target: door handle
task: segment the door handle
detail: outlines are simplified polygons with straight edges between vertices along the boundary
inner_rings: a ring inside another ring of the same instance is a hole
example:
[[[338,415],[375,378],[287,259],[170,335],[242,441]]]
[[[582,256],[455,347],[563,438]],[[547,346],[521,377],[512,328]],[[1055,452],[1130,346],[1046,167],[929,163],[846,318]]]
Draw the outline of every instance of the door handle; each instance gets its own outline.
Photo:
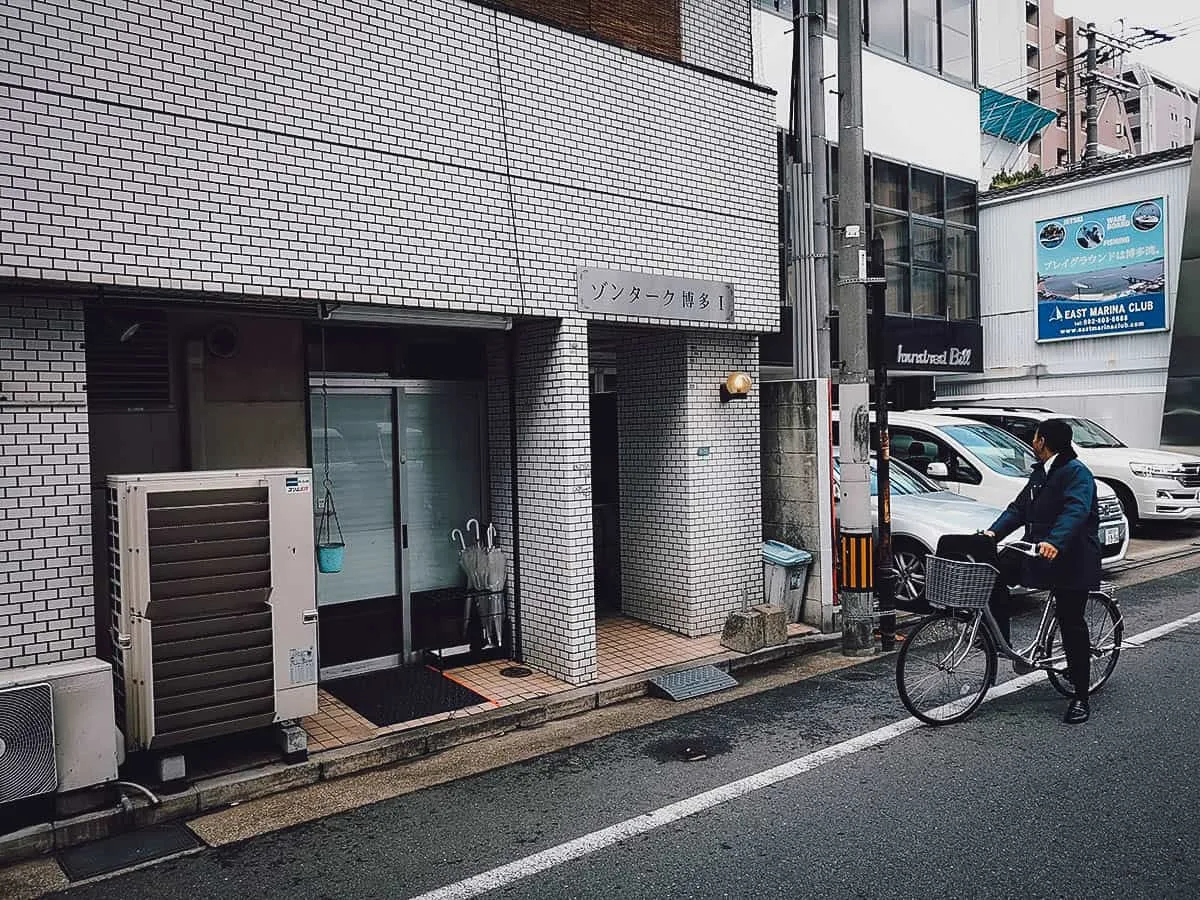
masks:
[[[402,549],[408,549],[408,528],[407,524],[402,524],[401,528],[402,534]]]

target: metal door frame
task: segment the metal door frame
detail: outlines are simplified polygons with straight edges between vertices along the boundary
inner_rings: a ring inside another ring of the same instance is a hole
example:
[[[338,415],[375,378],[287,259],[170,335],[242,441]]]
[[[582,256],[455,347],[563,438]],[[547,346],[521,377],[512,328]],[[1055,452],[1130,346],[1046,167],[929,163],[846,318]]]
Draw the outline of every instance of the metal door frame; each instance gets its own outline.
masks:
[[[481,527],[485,527],[490,518],[490,484],[486,397],[486,382],[479,380],[402,379],[382,376],[352,376],[312,372],[309,378],[310,399],[324,387],[332,393],[390,395],[393,425],[392,446],[394,540],[396,547],[397,582],[401,604],[402,626],[402,645],[399,662],[417,662],[420,654],[412,649],[412,615],[407,532],[408,523],[404,513],[408,507],[409,493],[406,464],[408,456],[405,397],[410,394],[436,394],[444,391],[469,389],[477,403],[479,422],[479,454]],[[392,657],[383,657],[377,662],[390,664]]]

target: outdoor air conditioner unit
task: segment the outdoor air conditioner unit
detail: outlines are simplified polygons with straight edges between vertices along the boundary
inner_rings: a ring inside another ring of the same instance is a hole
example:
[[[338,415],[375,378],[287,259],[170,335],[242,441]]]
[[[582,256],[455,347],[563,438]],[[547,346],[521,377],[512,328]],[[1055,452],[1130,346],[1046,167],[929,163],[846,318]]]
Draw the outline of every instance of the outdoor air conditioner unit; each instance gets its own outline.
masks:
[[[115,722],[112,667],[101,659],[89,658],[7,670],[0,674],[0,804],[54,792],[62,794],[98,786],[117,780],[121,753]]]
[[[309,716],[317,710],[316,622],[312,476],[309,469],[264,469],[258,470],[113,476],[108,479],[110,589],[117,688],[117,713],[129,750],[160,749]]]

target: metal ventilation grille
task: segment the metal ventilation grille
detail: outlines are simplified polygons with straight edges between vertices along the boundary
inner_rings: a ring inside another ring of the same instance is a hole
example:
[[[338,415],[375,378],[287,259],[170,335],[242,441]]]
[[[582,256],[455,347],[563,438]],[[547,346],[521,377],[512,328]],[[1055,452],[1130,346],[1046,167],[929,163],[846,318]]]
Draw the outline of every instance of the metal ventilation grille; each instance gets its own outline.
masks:
[[[49,684],[36,684],[0,691],[0,804],[53,792],[58,784],[55,751],[52,691]]]
[[[89,309],[85,320],[87,388],[88,401],[122,405],[165,404],[171,400],[170,385],[169,331],[165,316],[160,310]]]
[[[274,684],[271,609],[267,603],[271,582],[268,490],[259,488],[153,493],[148,495],[150,601],[145,615],[150,619],[153,662],[155,736],[151,746],[162,747],[268,725],[274,720]]]

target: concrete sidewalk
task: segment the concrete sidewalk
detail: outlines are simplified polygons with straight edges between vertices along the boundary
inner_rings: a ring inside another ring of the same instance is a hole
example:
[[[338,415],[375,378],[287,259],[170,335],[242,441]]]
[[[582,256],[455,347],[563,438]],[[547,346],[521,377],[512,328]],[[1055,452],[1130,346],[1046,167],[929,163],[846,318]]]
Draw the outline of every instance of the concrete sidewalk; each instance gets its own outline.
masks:
[[[0,836],[0,865],[5,865],[154,824],[183,819],[278,793],[429,756],[453,747],[540,725],[647,696],[651,679],[672,672],[710,664],[729,672],[766,665],[839,645],[841,634],[809,634],[789,639],[787,643],[748,654],[728,652],[602,682],[458,718],[388,734],[373,739],[311,754],[307,761],[290,765],[277,762],[223,775],[199,779],[177,793],[160,793],[157,806],[136,794],[131,803],[35,826]]]

